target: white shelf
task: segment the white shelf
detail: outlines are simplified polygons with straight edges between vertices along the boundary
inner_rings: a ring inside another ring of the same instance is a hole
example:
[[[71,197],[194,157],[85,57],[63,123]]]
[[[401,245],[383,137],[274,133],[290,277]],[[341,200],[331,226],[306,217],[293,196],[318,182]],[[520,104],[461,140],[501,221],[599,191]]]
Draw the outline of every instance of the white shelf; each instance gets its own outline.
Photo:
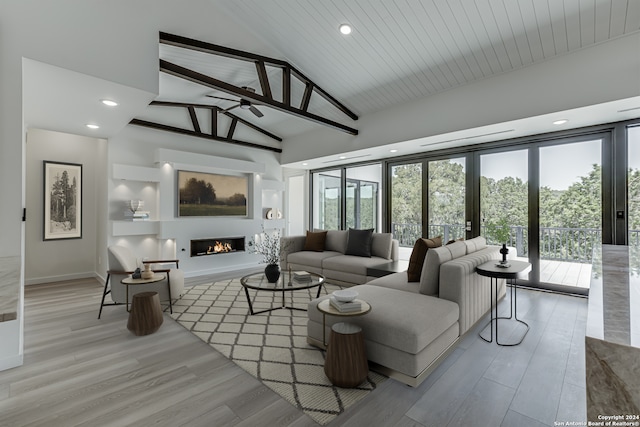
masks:
[[[147,220],[149,221],[112,221],[112,235],[115,236],[148,235],[156,235],[159,231],[159,221]]]
[[[161,170],[157,168],[118,164],[113,164],[113,179],[129,180],[147,182],[160,182],[161,178]]]

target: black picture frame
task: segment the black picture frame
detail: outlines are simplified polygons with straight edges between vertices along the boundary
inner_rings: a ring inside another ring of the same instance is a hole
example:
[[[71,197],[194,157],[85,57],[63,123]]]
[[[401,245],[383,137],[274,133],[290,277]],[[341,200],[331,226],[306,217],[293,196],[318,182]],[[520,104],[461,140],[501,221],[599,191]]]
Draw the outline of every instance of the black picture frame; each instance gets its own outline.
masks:
[[[44,160],[43,165],[43,240],[82,239],[82,165],[78,164]]]

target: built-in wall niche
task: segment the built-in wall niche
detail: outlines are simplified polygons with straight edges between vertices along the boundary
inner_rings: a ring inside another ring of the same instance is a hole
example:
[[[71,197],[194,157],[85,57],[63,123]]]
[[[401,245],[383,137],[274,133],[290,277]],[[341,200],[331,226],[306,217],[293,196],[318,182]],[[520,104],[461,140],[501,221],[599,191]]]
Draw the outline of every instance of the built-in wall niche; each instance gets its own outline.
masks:
[[[214,255],[218,255],[236,252],[245,251],[245,237],[226,237],[222,238],[219,237],[215,238],[196,239],[190,241],[190,257],[196,257]]]

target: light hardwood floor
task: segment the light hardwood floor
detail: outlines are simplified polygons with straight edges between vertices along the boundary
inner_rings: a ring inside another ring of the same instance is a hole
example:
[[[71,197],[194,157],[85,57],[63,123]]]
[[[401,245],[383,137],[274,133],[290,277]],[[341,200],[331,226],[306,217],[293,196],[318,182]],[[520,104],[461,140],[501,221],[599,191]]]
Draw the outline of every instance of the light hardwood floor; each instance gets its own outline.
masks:
[[[23,366],[0,372],[0,426],[184,426],[315,426],[314,422],[262,384],[166,316],[159,331],[149,336],[135,337],[126,328],[127,314],[122,306],[105,308],[101,321],[97,316],[102,287],[93,280],[30,286],[25,289],[25,354]],[[501,347],[479,340],[476,331],[467,335],[456,349],[420,387],[412,388],[388,379],[375,391],[334,420],[329,426],[519,426],[553,426],[555,421],[585,421],[584,339],[587,299],[534,291],[518,290],[518,314],[532,326],[523,343],[516,347]],[[505,327],[499,331],[505,338],[516,330]],[[509,308],[502,302],[501,311]]]

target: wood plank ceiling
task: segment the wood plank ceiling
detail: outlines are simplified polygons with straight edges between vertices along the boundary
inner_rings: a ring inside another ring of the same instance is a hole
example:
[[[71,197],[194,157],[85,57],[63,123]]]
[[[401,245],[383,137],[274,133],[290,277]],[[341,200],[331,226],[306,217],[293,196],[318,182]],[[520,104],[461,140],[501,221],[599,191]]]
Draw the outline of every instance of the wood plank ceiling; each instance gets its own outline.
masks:
[[[640,30],[640,0],[326,0],[245,0],[241,1],[211,0],[238,22],[238,31],[252,32],[282,53],[283,58],[299,69],[359,115],[366,114],[520,68]],[[194,52],[179,52],[170,47],[161,47],[161,57],[202,72],[214,72],[221,78],[239,86],[260,87],[253,69],[226,60],[213,63]],[[287,117],[281,113],[267,113],[260,125],[285,137],[318,126]],[[191,102],[202,100],[207,90],[180,87],[168,76],[161,78],[161,99],[180,101],[176,96],[189,97]],[[309,110],[337,121],[346,120],[318,97],[312,100]],[[338,27],[342,22],[351,24],[354,32],[347,37],[339,33]],[[301,97],[305,88],[294,88],[291,95]],[[273,76],[273,90],[277,94],[279,77]],[[268,70],[270,76],[277,71]]]

